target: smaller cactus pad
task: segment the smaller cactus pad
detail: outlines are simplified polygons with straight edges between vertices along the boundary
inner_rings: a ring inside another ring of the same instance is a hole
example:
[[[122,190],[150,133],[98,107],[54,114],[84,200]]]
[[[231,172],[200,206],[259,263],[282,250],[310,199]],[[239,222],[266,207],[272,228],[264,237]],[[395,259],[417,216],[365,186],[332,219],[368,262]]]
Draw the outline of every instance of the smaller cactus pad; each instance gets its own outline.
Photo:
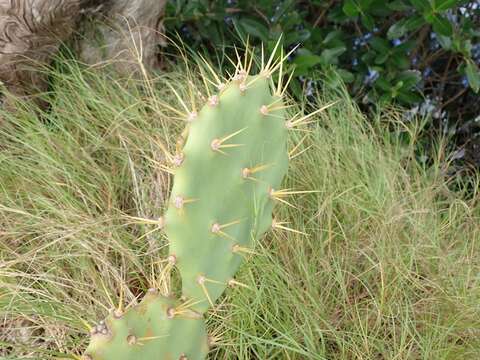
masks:
[[[187,309],[182,309],[182,304],[177,300],[167,298],[153,290],[148,292],[140,304],[130,309],[120,316],[110,315],[92,330],[91,341],[82,359],[83,360],[150,360],[154,359],[189,360],[203,360],[208,352],[208,341],[203,316]]]

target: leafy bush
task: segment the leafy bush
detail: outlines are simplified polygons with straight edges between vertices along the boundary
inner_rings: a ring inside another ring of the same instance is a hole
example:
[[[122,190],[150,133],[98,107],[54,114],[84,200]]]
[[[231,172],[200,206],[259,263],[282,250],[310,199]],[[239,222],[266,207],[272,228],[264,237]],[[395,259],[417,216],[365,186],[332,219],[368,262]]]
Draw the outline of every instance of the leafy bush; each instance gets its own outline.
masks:
[[[332,81],[338,79],[330,74],[339,74],[348,87],[351,94],[365,107],[379,103],[394,103],[410,107],[412,114],[431,115],[433,129],[457,134],[458,140],[466,130],[468,143],[472,146],[479,139],[473,137],[480,110],[479,102],[475,100],[480,90],[480,1],[444,0],[350,0],[304,1],[282,0],[239,1],[171,0],[167,9],[167,30],[178,31],[185,42],[195,49],[205,49],[211,53],[221,49],[231,51],[231,45],[240,43],[248,34],[251,42],[257,43],[263,42],[270,51],[277,38],[284,33],[283,44],[286,51],[298,46],[291,57],[298,81],[292,82],[292,90],[298,95],[307,92],[312,82],[319,78],[318,73],[326,74],[326,79]]]

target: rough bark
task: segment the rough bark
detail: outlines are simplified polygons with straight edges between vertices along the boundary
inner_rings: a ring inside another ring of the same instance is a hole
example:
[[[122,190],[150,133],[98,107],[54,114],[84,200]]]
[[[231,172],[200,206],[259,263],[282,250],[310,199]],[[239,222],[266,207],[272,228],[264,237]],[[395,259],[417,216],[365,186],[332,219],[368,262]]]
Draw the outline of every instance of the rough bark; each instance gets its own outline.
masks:
[[[45,90],[46,82],[39,69],[40,65],[48,64],[61,43],[70,37],[84,13],[91,9],[96,16],[96,29],[85,27],[86,33],[79,42],[81,57],[89,64],[112,58],[116,60],[118,70],[129,73],[138,66],[138,58],[148,68],[156,66],[158,45],[162,43],[161,30],[161,21],[166,0],[0,0],[0,80],[10,92],[16,95],[29,95],[35,90]],[[92,39],[97,39],[99,33],[103,41],[100,45]]]
[[[44,77],[38,73],[38,67],[48,62],[52,55],[57,51],[59,44],[71,34],[80,9],[81,0],[0,0],[0,79],[9,91],[17,95],[24,95],[30,93],[34,89],[44,89],[46,85]]]
[[[107,59],[113,59],[117,68],[121,73],[129,74],[137,70],[140,62],[148,69],[156,67],[158,59],[158,46],[164,43],[162,20],[166,0],[115,0],[106,3],[102,8],[100,14],[96,16],[97,26],[86,26],[83,38],[78,43],[80,58],[87,63],[94,64]]]

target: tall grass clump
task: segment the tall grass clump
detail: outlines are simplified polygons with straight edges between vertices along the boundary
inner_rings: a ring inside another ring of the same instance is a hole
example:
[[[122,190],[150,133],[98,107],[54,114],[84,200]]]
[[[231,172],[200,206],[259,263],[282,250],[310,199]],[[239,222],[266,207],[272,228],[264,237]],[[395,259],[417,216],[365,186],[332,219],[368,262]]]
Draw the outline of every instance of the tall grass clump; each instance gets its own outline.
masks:
[[[278,210],[275,216],[295,231],[275,231],[264,238],[247,264],[242,267],[238,280],[249,287],[228,290],[224,301],[208,315],[208,325],[214,344],[211,359],[475,359],[480,352],[480,271],[480,208],[475,180],[473,187],[459,181],[453,189],[445,171],[449,158],[439,140],[436,161],[428,166],[418,161],[416,142],[420,127],[401,127],[393,110],[367,122],[342,89],[319,89],[317,96],[321,104],[338,101],[300,131],[293,131],[290,139],[292,164],[284,188],[315,190],[286,200],[292,205]],[[174,92],[203,103],[201,86],[195,72],[179,65],[163,75],[143,81],[117,78],[107,72],[82,67],[70,60],[62,60],[50,73],[49,109],[40,110],[29,102],[18,102],[16,113],[1,113],[0,149],[0,357],[41,359],[78,358],[87,345],[89,328],[122,300],[133,305],[152,284],[165,287],[170,285],[161,277],[167,242],[155,224],[163,211],[171,180],[164,168],[164,149],[173,149],[183,126],[173,110],[181,105]]]

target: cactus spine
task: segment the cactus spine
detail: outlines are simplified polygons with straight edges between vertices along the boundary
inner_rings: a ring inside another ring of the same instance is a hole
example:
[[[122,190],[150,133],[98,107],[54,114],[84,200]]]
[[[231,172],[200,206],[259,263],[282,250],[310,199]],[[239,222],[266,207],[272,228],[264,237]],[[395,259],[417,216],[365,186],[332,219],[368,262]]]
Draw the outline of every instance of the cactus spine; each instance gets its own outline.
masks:
[[[164,297],[154,290],[150,291],[139,305],[123,313],[111,315],[93,330],[91,342],[84,355],[84,360],[204,359],[208,351],[207,337],[203,320],[204,313],[213,306],[227,286],[238,284],[233,278],[245,256],[254,252],[255,242],[271,227],[289,230],[280,223],[271,220],[275,201],[293,192],[278,190],[288,167],[287,134],[289,129],[303,122],[306,118],[286,121],[283,102],[282,65],[285,57],[275,62],[272,56],[256,76],[249,75],[252,60],[238,63],[236,74],[225,84],[221,83],[218,76],[214,75],[219,91],[211,96],[199,112],[192,111],[183,115],[188,123],[188,137],[183,148],[176,155],[169,155],[174,173],[174,182],[167,211],[164,217],[164,230],[170,241],[169,264],[179,270],[182,281],[182,301]],[[272,74],[279,69],[279,85],[273,87]]]

